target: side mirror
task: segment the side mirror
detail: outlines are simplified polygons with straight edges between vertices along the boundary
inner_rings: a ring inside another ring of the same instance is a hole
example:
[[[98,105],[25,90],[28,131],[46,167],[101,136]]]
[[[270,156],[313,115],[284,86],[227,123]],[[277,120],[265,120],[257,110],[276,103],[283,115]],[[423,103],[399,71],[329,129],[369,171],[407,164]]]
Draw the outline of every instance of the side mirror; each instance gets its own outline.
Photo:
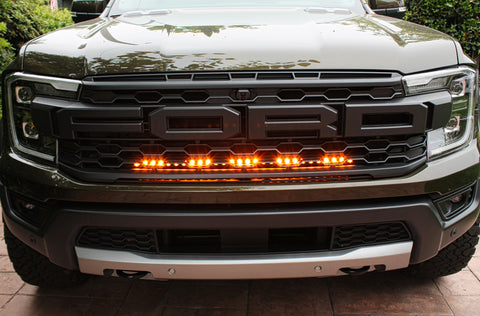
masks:
[[[71,10],[72,19],[76,23],[96,18],[100,16],[106,6],[109,1],[101,0],[73,0]]]
[[[390,16],[398,18],[402,18],[405,14],[406,10],[404,0],[369,0],[369,5],[373,10],[374,12],[378,14]]]

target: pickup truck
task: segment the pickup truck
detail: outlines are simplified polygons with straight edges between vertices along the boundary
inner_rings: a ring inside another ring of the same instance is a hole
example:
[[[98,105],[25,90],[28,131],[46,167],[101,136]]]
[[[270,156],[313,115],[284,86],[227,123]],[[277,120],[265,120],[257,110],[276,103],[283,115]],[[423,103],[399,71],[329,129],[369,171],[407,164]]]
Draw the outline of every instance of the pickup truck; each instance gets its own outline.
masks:
[[[0,192],[7,249],[15,270],[26,282],[44,287],[59,287],[79,284],[90,274],[131,278],[172,279],[234,279],[323,277],[402,269],[427,278],[459,272],[470,261],[478,241],[479,187],[478,86],[476,66],[454,38],[423,26],[375,13],[364,0],[223,0],[169,1],[113,0],[103,5],[99,16],[29,41],[3,74],[3,131],[0,162]]]

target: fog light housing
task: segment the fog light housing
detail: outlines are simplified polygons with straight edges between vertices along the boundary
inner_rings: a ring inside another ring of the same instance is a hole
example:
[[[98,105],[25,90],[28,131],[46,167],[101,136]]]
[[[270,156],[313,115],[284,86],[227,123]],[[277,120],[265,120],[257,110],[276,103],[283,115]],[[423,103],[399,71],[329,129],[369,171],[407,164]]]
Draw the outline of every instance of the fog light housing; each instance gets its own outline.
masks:
[[[48,208],[45,204],[17,194],[9,191],[9,198],[12,212],[21,219],[27,223],[38,229],[42,227],[46,223],[48,212]]]
[[[471,186],[470,188],[455,192],[434,202],[440,212],[440,215],[446,220],[450,219],[459,214],[467,208],[472,202],[474,198],[474,190]]]

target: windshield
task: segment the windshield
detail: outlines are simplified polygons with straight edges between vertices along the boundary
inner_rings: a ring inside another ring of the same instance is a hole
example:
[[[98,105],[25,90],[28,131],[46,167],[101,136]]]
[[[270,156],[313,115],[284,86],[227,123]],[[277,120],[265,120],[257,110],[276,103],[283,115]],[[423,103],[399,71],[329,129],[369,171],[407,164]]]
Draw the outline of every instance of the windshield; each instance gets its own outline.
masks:
[[[359,0],[272,0],[118,0],[114,2],[110,15],[117,15],[132,11],[146,11],[163,9],[198,8],[219,8],[248,7],[302,7],[337,8],[348,9],[355,12],[365,12]]]

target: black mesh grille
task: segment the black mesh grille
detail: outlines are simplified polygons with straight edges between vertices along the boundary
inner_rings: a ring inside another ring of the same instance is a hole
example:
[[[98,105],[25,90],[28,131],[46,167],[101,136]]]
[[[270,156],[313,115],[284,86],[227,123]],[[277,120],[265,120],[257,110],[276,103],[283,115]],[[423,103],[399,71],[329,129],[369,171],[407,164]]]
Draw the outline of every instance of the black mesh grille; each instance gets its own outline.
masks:
[[[337,227],[335,230],[333,245],[334,249],[353,247],[363,245],[367,245],[392,242],[392,241],[407,240],[409,239],[409,234],[402,223],[391,223],[389,224],[379,224],[359,226],[347,226]]]
[[[151,105],[168,103],[173,104],[197,104],[226,103],[239,102],[238,98],[233,94],[231,89],[203,90],[148,90],[144,91],[134,90],[95,90],[86,88],[82,94],[82,101],[88,102],[93,104],[126,105],[136,104],[140,105],[151,104]],[[255,95],[251,95],[251,99],[242,101],[273,102],[320,102],[367,100],[390,100],[403,94],[401,85],[390,87],[363,87],[329,88],[283,88],[275,90],[269,89],[256,89]]]
[[[60,141],[61,162],[73,168],[115,170],[130,170],[135,162],[140,160],[144,157],[156,157],[160,156],[172,163],[186,163],[192,154],[196,155],[200,154],[208,156],[220,163],[227,163],[233,157],[241,157],[248,154],[262,157],[262,162],[273,163],[278,155],[301,155],[304,159],[317,160],[322,156],[342,153],[352,159],[356,165],[378,165],[396,163],[408,163],[424,157],[426,148],[426,138],[422,136],[407,137],[403,136],[368,139],[366,138],[346,139],[339,141],[302,141],[294,142],[272,141],[258,141],[249,143],[231,142],[217,142],[213,141],[194,144],[186,142],[169,142],[152,139],[109,139],[66,141]]]
[[[227,103],[245,101],[265,102],[269,103],[274,102],[344,101],[351,100],[390,100],[394,98],[403,96],[403,88],[397,73],[328,72],[283,72],[241,72],[219,73],[196,73],[118,76],[99,76],[89,79],[95,83],[83,89],[81,97],[83,101],[95,104],[117,104],[121,105],[130,104],[170,104]],[[229,87],[237,83],[240,87],[253,82],[259,82],[269,80],[287,82],[288,87],[281,87],[273,88],[269,86],[255,89],[255,94],[246,100],[241,98]],[[154,85],[146,85],[142,88],[100,88],[103,82],[129,83],[137,81],[162,83],[176,85],[174,89],[162,89],[154,88]],[[224,83],[224,88],[205,88],[199,89],[185,88],[212,81]],[[250,82],[241,82],[248,79]]]
[[[78,245],[86,247],[116,250],[131,250],[145,252],[156,252],[156,248],[155,235],[153,230],[128,230],[100,229],[90,228],[83,231],[78,241]]]
[[[263,252],[306,251],[338,250],[347,248],[405,241],[410,239],[410,235],[404,224],[398,222],[367,225],[330,227],[281,228],[269,229],[264,229],[265,233],[258,234],[259,238],[252,238],[252,231],[234,230],[236,243],[232,246],[230,240],[233,234],[227,230],[151,230],[87,228],[83,230],[77,242],[79,246],[94,248],[118,250],[128,250],[153,253],[198,253]],[[247,236],[249,241],[241,242]]]

